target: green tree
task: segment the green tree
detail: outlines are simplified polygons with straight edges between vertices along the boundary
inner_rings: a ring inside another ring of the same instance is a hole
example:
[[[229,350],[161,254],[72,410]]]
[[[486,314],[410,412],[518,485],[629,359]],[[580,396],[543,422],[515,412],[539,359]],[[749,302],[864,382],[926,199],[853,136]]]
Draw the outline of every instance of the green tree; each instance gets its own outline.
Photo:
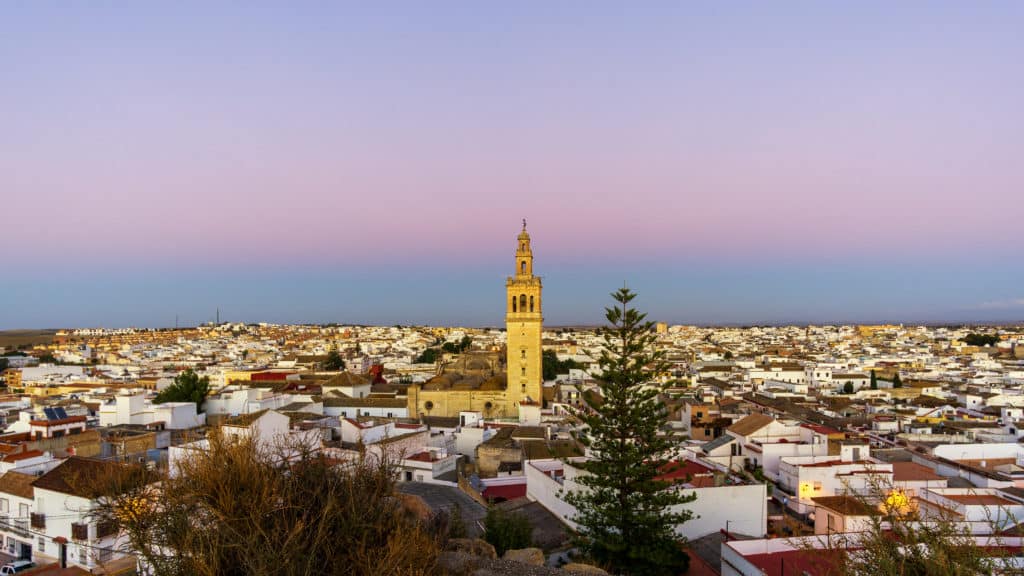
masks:
[[[457,342],[448,341],[443,343],[442,348],[443,352],[455,354],[464,352],[470,349],[472,342],[471,338],[467,335]]]
[[[202,405],[209,391],[209,376],[200,377],[191,369],[187,369],[176,377],[174,383],[157,394],[154,403],[158,404],[168,402],[195,402],[198,413],[203,411]]]
[[[617,304],[605,309],[609,326],[599,330],[603,340],[599,365],[602,371],[598,387],[600,395],[583,395],[584,406],[573,412],[583,425],[578,439],[593,452],[591,458],[576,465],[583,471],[576,480],[582,489],[566,491],[565,500],[576,508],[574,520],[578,525],[577,546],[591,560],[617,574],[642,575],[674,575],[687,570],[689,557],[681,550],[684,539],[676,534],[675,528],[690,519],[693,514],[678,507],[695,499],[695,493],[687,494],[673,482],[662,479],[673,467],[672,459],[681,439],[668,425],[668,410],[660,398],[663,386],[656,384],[656,376],[668,370],[663,351],[656,350],[652,322],[629,304],[636,295],[624,287],[611,295]]]
[[[900,372],[896,372],[893,378],[893,388],[902,388],[903,385],[899,373]]]
[[[486,541],[494,546],[496,551],[499,556],[503,555],[507,550],[522,549],[532,545],[532,527],[527,518],[519,513],[509,513],[492,506],[487,513],[484,524],[484,537]]]
[[[557,375],[566,373],[571,369],[576,369],[582,367],[579,363],[572,359],[562,361],[557,358],[557,354],[552,350],[544,350],[542,353],[542,367],[543,379],[547,381],[556,379]]]
[[[340,371],[345,369],[345,364],[340,354],[336,348],[332,348],[328,353],[327,357],[323,364],[324,369],[330,371]]]
[[[981,347],[986,346],[992,346],[998,343],[999,339],[998,335],[989,335],[972,333],[964,338],[965,343],[971,346],[977,346]]]
[[[427,348],[415,359],[415,363],[425,363],[432,364],[438,361],[439,353],[436,348]]]
[[[4,371],[5,370],[9,367],[9,362],[8,358],[0,357],[0,372]]]
[[[853,393],[854,389],[853,385],[851,381],[847,381],[844,385],[843,388],[843,393],[846,394],[851,394]]]
[[[871,370],[870,375],[870,389],[875,390],[877,390],[878,386],[877,381],[877,376],[875,370]]]

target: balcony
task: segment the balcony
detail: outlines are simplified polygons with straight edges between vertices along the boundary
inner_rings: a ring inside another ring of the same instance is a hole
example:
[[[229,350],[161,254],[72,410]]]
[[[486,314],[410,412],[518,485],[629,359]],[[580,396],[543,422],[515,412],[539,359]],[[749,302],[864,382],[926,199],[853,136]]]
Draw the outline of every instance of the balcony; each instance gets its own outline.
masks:
[[[72,539],[78,541],[84,541],[88,540],[88,525],[80,523],[72,523],[71,527],[71,531]]]
[[[33,529],[45,529],[46,525],[45,518],[45,514],[35,513],[30,514],[30,524]]]
[[[98,523],[96,529],[96,538],[100,539],[110,535],[114,535],[117,531],[115,523],[110,521]]]

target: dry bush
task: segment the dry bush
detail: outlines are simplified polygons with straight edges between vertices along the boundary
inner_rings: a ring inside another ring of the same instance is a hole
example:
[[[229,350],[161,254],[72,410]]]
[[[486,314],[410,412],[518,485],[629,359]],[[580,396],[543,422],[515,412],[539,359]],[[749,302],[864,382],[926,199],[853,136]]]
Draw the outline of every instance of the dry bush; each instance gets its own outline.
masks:
[[[261,450],[252,440],[225,438],[215,431],[209,437],[209,450],[198,450],[180,465],[176,477],[162,477],[158,483],[141,483],[136,467],[126,466],[95,484],[105,486],[105,494],[93,518],[98,522],[114,522],[144,563],[146,573],[156,576],[308,575],[333,574],[424,575],[434,573],[439,543],[415,515],[402,506],[394,491],[394,477],[389,467],[356,463],[339,464],[295,445]]]

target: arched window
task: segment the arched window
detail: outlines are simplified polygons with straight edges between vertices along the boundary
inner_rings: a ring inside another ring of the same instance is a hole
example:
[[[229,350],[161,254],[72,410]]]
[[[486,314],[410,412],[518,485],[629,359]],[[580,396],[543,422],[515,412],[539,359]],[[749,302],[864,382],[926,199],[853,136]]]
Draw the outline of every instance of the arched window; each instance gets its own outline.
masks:
[[[534,297],[531,295],[529,298],[529,311],[532,312],[534,311]]]
[[[526,272],[526,262],[525,260],[521,262],[521,272],[524,273]]]
[[[517,300],[515,296],[513,294],[511,303],[512,307],[512,311],[513,313],[517,312]]]
[[[520,296],[519,305],[521,309],[525,312],[527,307],[527,298],[525,294],[521,294]]]

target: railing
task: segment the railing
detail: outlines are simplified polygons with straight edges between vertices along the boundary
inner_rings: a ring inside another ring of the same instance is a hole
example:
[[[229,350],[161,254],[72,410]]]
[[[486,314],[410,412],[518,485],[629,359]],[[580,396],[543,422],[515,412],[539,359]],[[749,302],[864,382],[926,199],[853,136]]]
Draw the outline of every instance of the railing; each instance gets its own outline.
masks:
[[[30,514],[30,524],[32,528],[37,529],[45,529],[46,525],[45,518],[45,514],[35,513]]]
[[[107,536],[112,535],[116,533],[116,525],[112,522],[101,522],[97,524],[96,533],[96,538],[103,538]]]
[[[13,520],[7,517],[0,517],[0,530],[9,531],[20,535],[21,536],[25,537],[29,536],[28,531],[28,520]]]
[[[72,540],[83,541],[88,540],[88,525],[79,523],[73,523],[71,527]]]

